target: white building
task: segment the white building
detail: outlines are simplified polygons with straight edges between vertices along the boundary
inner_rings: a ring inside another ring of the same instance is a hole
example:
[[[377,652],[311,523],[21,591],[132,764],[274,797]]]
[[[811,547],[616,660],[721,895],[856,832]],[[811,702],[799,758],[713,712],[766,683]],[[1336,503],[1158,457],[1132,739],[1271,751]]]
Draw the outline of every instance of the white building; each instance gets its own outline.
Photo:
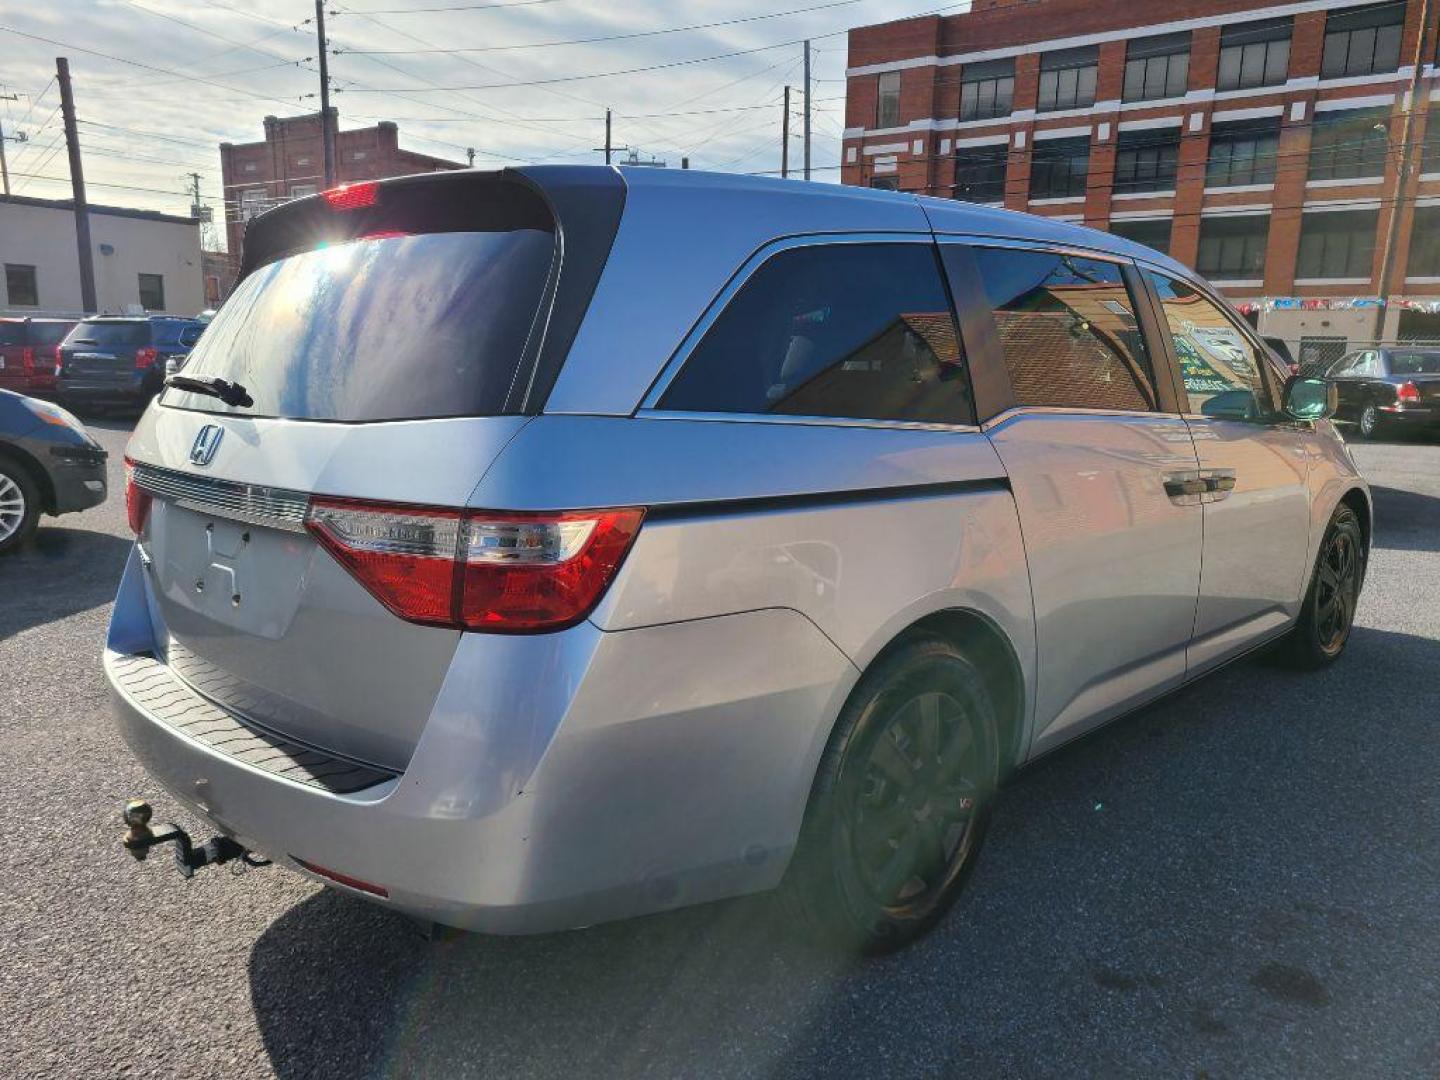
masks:
[[[89,208],[97,303],[100,314],[124,314],[144,311],[191,317],[205,308],[199,221],[156,212],[91,204]],[[83,315],[73,204],[69,201],[0,195],[0,259],[4,276],[0,283],[0,315]]]

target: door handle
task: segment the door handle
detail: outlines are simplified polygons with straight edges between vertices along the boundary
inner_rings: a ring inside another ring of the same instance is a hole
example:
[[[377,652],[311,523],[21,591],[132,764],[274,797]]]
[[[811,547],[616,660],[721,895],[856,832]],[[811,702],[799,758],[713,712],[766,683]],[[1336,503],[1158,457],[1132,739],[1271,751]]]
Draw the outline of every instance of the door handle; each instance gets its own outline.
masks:
[[[1206,480],[1194,472],[1163,475],[1162,479],[1167,496],[1174,501],[1188,503],[1196,501],[1209,490]]]
[[[1203,472],[1201,476],[1206,489],[1202,498],[1203,502],[1217,502],[1227,498],[1236,486],[1237,478],[1234,470],[1222,469],[1216,469]]]

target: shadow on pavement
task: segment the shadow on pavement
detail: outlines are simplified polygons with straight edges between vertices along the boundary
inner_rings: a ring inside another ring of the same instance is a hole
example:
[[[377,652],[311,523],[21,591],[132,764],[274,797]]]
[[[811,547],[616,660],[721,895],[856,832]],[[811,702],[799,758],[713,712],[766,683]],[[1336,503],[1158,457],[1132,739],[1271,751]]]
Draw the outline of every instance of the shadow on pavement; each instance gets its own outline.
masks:
[[[0,559],[0,640],[32,627],[55,621],[113,600],[131,544],[129,537],[57,525],[54,518],[45,518],[31,542],[14,553]],[[43,578],[44,588],[30,587]]]
[[[1240,663],[1065,750],[1022,774],[1004,794],[981,862],[957,908],[930,938],[896,957],[852,963],[810,950],[771,897],[757,897],[564,934],[514,939],[471,937],[428,945],[397,915],[325,892],[285,913],[251,949],[251,998],[272,1067],[282,1076],[1066,1075],[1422,1075],[1440,1053],[1440,986],[1433,958],[1440,927],[1440,801],[1435,796],[1440,730],[1432,700],[1417,691],[1440,671],[1440,643],[1361,627],[1339,666],[1304,676],[1252,662]]]
[[[1440,549],[1440,497],[1417,492],[1374,485],[1372,491],[1376,521],[1375,547],[1385,549],[1419,551],[1431,551]]]

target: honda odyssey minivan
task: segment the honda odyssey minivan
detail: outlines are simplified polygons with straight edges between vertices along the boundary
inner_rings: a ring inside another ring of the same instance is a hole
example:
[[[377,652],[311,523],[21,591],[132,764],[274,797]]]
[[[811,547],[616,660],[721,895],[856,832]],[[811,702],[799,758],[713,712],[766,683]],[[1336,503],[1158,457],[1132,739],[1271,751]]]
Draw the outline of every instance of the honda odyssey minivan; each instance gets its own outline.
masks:
[[[1314,668],[1343,654],[1365,571],[1372,527],[1369,493],[1328,418],[1335,400],[1325,381],[1290,376],[1206,282],[1154,250],[1067,223],[955,202],[842,187],[646,169],[539,167],[437,174],[355,185],[283,204],[250,224],[239,287],[137,428],[128,448],[127,507],[136,542],[124,572],[104,657],[122,733],[158,784],[220,834],[218,853],[255,852],[321,883],[429,921],[499,934],[556,930],[781,886],[813,929],[848,948],[881,951],[913,939],[942,917],[970,871],[996,790],[1014,769],[1263,645]],[[131,850],[149,841],[137,812]]]

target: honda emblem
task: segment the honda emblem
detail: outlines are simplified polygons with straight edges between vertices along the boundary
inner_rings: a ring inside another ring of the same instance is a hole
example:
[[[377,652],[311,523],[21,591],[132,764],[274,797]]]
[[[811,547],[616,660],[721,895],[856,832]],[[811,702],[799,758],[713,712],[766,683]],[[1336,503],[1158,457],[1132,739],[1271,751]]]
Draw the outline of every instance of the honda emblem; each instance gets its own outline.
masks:
[[[199,466],[208,466],[215,456],[223,437],[224,429],[214,424],[206,424],[199,431],[192,445],[189,457],[191,464]]]

